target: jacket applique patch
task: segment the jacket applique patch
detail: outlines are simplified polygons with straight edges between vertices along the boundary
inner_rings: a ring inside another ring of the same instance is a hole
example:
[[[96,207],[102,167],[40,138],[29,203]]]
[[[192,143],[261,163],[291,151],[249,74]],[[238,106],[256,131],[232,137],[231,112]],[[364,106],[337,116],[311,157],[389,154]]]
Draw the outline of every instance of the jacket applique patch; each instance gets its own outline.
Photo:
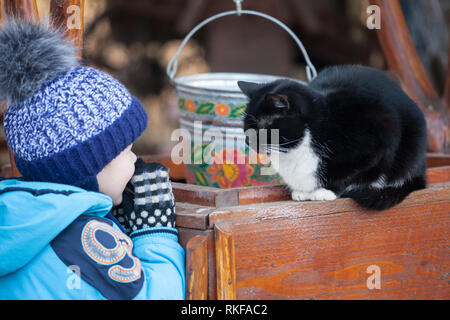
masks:
[[[60,259],[68,266],[75,265],[79,267],[81,278],[100,291],[103,296],[108,299],[131,299],[137,295],[143,286],[144,277],[142,272],[140,260],[133,255],[133,244],[130,238],[119,230],[113,227],[113,223],[109,220],[104,218],[81,215],[51,242],[51,246]]]
[[[85,226],[82,231],[81,238],[83,248],[88,256],[99,264],[111,266],[108,271],[108,276],[115,281],[125,283],[134,281],[140,278],[141,274],[141,261],[132,255],[132,251],[133,245],[131,239],[127,236],[107,223],[96,220],[90,220]],[[132,261],[130,268],[117,264],[124,259],[131,259]]]

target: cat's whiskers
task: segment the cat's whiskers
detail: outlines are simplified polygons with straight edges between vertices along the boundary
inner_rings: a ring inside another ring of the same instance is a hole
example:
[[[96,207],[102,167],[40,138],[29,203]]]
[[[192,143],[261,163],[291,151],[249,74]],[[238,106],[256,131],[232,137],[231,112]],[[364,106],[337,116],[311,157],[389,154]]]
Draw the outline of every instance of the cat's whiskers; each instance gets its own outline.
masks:
[[[289,149],[282,147],[278,145],[272,144],[261,144],[261,147],[270,151],[273,151],[278,152],[285,153],[289,151]]]
[[[289,141],[281,143],[278,144],[281,146],[297,142],[301,140],[302,138],[303,137]],[[282,138],[286,139],[286,138],[282,136]]]

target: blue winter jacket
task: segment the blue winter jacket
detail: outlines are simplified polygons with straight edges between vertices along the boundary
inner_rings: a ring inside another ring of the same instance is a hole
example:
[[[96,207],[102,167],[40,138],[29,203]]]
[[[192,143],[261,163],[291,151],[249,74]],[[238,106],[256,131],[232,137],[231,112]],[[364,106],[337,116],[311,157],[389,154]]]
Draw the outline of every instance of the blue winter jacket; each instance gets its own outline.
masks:
[[[173,228],[147,228],[129,237],[122,232],[120,227],[113,217],[104,217],[110,212],[112,205],[112,198],[100,193],[87,191],[73,186],[39,182],[27,182],[14,179],[0,181],[0,299],[184,299],[185,281],[184,251],[178,242],[177,230]]]

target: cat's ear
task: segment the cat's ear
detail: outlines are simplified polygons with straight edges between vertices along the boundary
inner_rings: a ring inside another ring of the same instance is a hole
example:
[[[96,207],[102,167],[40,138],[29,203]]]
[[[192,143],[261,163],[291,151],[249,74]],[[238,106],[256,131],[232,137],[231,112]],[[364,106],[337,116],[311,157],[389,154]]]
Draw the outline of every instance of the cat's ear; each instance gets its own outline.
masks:
[[[269,103],[276,108],[283,109],[289,109],[289,101],[287,96],[286,95],[278,94],[267,94],[265,98],[268,103]]]
[[[259,89],[261,85],[257,83],[248,82],[244,81],[238,81],[237,83],[242,92],[243,92],[247,97],[252,98],[257,89]]]

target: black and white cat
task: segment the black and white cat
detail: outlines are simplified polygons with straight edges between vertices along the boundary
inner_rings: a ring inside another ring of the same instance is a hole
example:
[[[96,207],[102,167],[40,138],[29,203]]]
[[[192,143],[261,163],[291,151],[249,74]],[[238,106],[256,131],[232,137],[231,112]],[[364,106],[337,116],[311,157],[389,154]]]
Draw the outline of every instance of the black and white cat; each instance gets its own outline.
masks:
[[[426,168],[425,155],[427,147],[426,123],[422,112],[414,102],[403,92],[401,88],[382,71],[368,67],[356,66],[336,66],[325,69],[312,81],[306,85],[290,80],[279,80],[265,84],[260,84],[238,81],[239,88],[249,97],[244,120],[244,130],[279,129],[279,143],[271,143],[269,133],[265,148],[269,153],[273,166],[292,192],[292,198],[297,201],[310,200],[333,200],[339,197],[351,197],[363,207],[379,210],[387,209],[399,203],[411,192],[426,187]],[[261,151],[259,144],[254,149]]]

